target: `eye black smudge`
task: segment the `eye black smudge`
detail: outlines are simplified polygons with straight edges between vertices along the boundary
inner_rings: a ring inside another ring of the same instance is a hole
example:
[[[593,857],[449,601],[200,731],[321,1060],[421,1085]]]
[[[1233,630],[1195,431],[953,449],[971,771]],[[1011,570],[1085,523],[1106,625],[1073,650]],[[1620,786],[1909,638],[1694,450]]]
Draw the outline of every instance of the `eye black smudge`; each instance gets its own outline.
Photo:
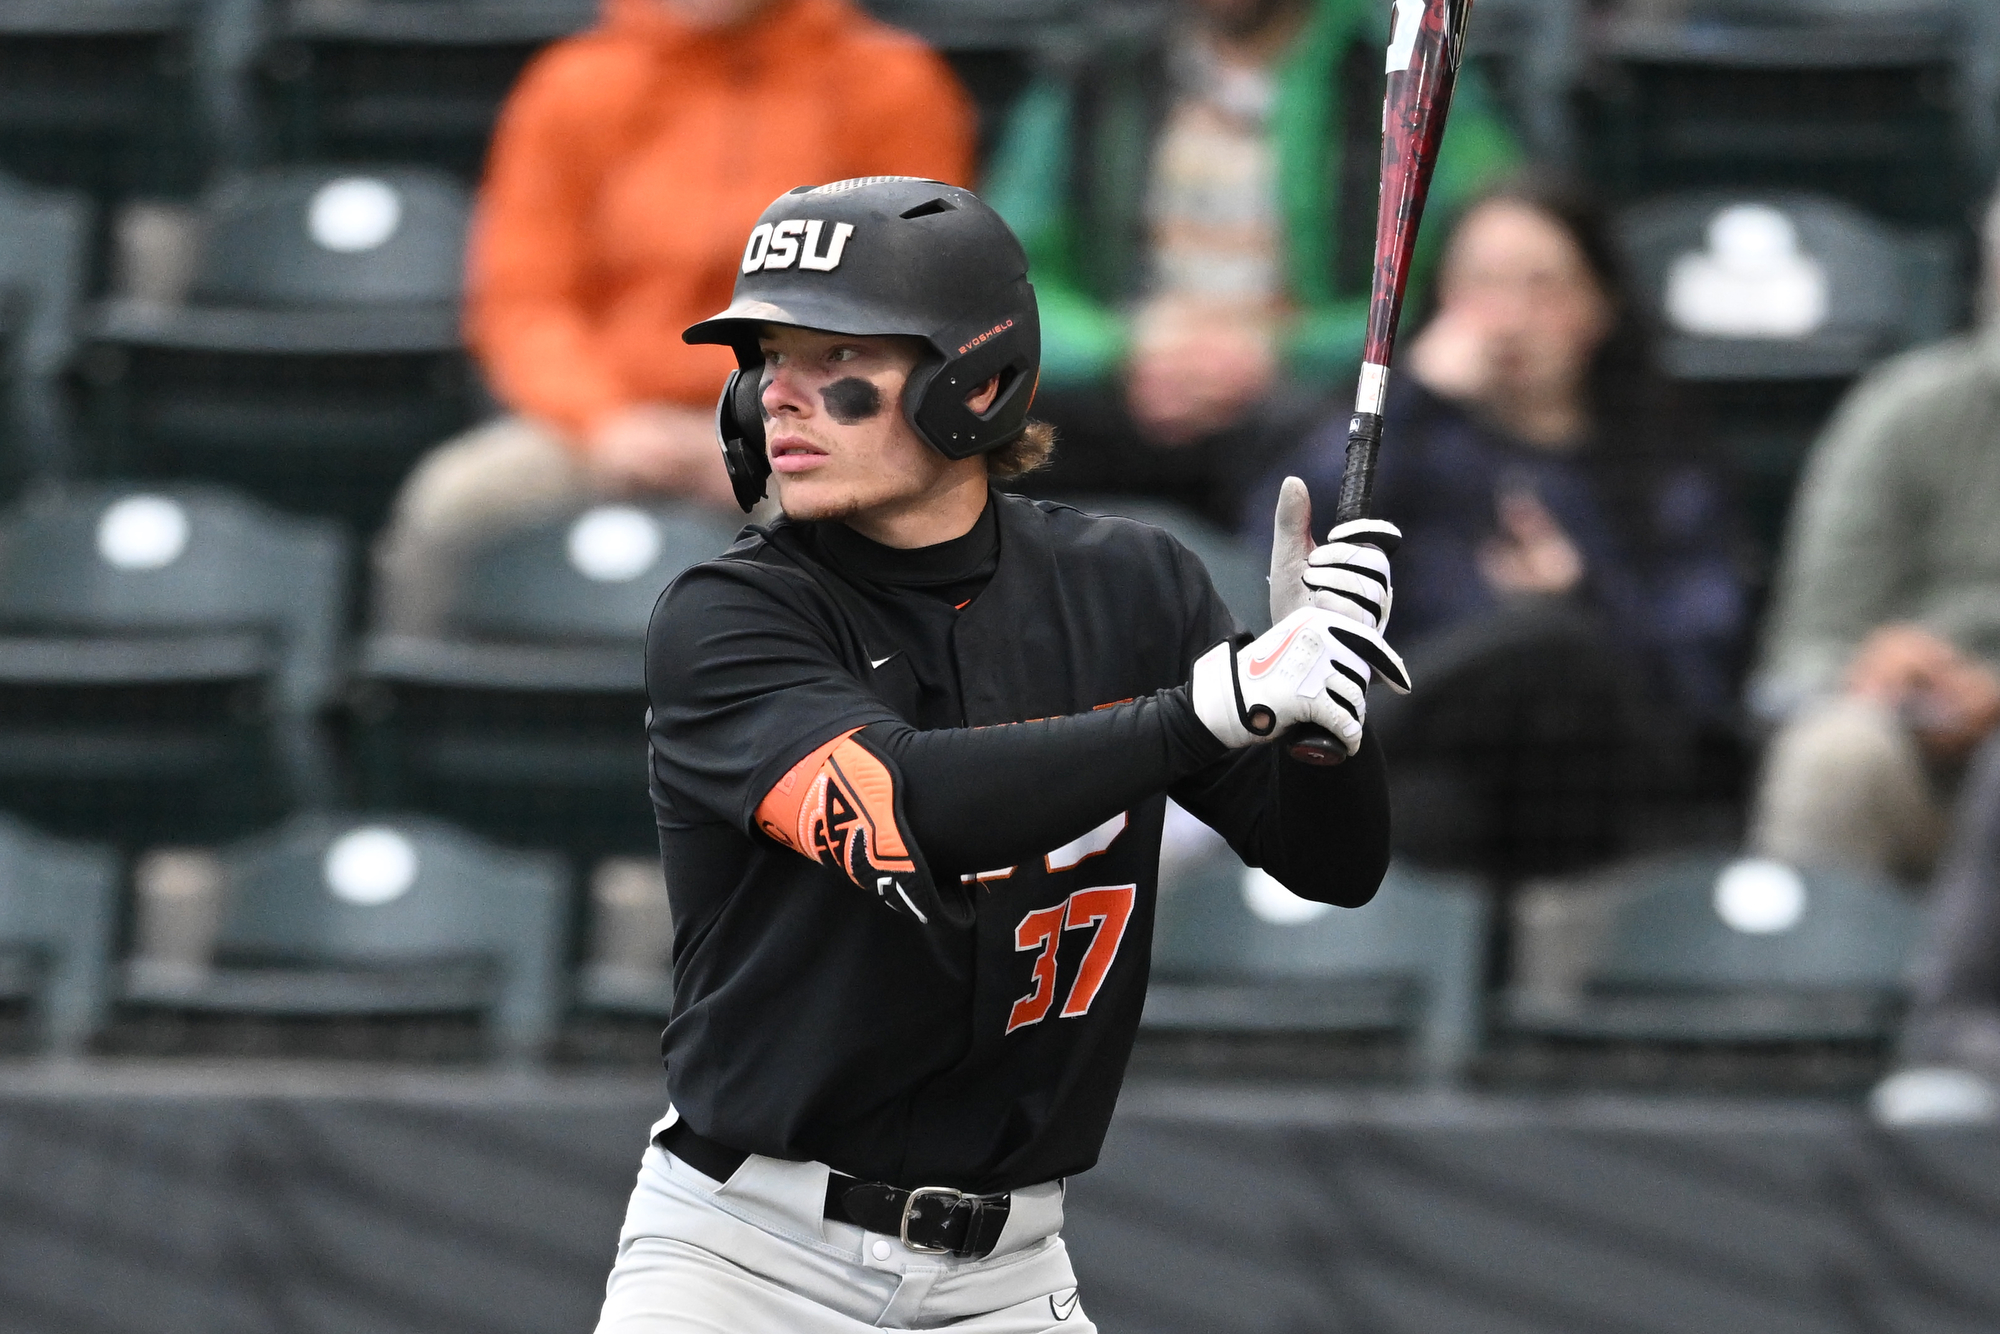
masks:
[[[830,416],[840,424],[851,425],[873,417],[882,410],[881,394],[872,383],[859,377],[846,377],[822,389],[821,398]]]

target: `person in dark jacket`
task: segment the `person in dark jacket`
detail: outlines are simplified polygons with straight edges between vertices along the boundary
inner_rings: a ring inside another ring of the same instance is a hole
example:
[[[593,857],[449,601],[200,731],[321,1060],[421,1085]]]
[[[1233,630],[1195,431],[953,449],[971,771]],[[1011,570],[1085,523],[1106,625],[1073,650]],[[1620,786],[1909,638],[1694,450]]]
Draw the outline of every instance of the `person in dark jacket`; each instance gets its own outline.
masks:
[[[1580,191],[1554,177],[1528,173],[1479,198],[1450,233],[1440,268],[1434,313],[1403,352],[1387,408],[1374,511],[1402,527],[1396,616],[1410,643],[1417,693],[1378,709],[1395,788],[1397,844],[1406,855],[1508,878],[1569,872],[1644,846],[1669,798],[1688,793],[1707,739],[1730,737],[1746,607],[1735,512],[1719,470],[1677,417],[1668,388],[1654,370],[1646,318],[1629,295],[1604,218]],[[1347,443],[1343,420],[1308,439],[1286,469],[1306,478],[1317,514],[1332,514]]]

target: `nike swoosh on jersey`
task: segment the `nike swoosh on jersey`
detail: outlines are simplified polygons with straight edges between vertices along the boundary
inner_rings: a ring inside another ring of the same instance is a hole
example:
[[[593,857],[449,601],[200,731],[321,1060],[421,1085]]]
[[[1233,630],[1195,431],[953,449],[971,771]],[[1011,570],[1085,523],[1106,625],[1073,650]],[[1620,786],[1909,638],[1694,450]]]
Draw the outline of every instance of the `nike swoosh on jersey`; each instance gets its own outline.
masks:
[[[879,659],[870,659],[871,664],[871,668],[879,668],[897,656],[896,652],[894,652]]]
[[[1066,1322],[1077,1310],[1079,1299],[1079,1291],[1073,1288],[1062,1294],[1050,1294],[1049,1299],[1052,1316],[1059,1322]]]
[[[1274,664],[1280,660],[1295,638],[1307,628],[1304,623],[1295,627],[1278,646],[1266,655],[1251,659],[1248,668],[1248,675],[1254,678],[1260,678],[1270,670]]]

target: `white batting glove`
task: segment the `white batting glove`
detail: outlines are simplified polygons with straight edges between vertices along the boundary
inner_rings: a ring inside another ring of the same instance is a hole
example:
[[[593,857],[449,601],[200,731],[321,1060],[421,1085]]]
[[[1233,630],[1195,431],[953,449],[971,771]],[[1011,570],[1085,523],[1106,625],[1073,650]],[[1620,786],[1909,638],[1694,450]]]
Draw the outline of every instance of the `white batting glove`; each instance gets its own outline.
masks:
[[[1191,680],[1192,701],[1199,719],[1220,740],[1233,750],[1267,741],[1302,723],[1318,724],[1336,737],[1351,756],[1359,747],[1366,713],[1366,691],[1371,675],[1379,675],[1391,688],[1406,692],[1410,684],[1403,662],[1374,629],[1345,616],[1308,606],[1300,607],[1242,649],[1220,642],[1194,662]]]
[[[1384,520],[1353,520],[1333,528],[1323,546],[1313,544],[1310,496],[1303,481],[1289,476],[1281,486],[1274,523],[1270,584],[1270,604],[1274,624],[1304,605],[1338,613],[1382,633],[1386,630],[1393,603],[1393,585],[1388,558],[1402,539],[1399,529]]]

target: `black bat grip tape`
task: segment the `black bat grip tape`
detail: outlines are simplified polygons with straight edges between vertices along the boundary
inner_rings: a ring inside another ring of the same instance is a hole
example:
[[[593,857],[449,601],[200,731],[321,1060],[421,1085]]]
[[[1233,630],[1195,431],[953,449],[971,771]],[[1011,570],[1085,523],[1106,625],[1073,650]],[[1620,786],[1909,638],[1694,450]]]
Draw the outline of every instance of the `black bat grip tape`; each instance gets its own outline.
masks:
[[[1343,472],[1334,514],[1336,524],[1369,517],[1378,455],[1382,437],[1383,418],[1377,413],[1357,412],[1351,419]]]
[[[1377,413],[1357,412],[1351,419],[1346,455],[1334,516],[1336,524],[1369,517],[1376,464],[1382,433],[1382,417]],[[1323,767],[1338,765],[1348,757],[1345,748],[1332,734],[1314,724],[1303,724],[1289,732],[1282,742],[1289,757],[1297,762]]]

